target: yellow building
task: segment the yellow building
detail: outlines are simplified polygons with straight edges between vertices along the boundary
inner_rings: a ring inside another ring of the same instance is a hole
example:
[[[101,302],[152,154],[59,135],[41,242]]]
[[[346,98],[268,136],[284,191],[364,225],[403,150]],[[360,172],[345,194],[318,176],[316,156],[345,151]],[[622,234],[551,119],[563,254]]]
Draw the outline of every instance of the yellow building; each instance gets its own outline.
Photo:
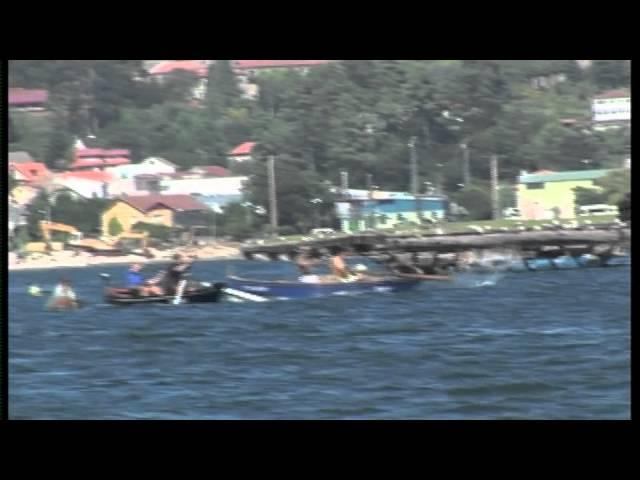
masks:
[[[599,170],[588,170],[557,172],[546,171],[531,173],[526,173],[520,176],[518,182],[517,198],[518,206],[523,219],[529,220],[554,218],[554,212],[557,208],[559,218],[575,218],[575,194],[573,189],[577,187],[590,188],[598,188],[593,181],[602,177],[613,171],[608,169]]]
[[[144,195],[146,196],[126,197],[117,199],[112,206],[102,214],[102,234],[109,234],[109,224],[115,217],[122,227],[124,232],[131,232],[136,223],[141,222],[174,227],[181,216],[208,212],[209,210],[207,206],[188,195]]]

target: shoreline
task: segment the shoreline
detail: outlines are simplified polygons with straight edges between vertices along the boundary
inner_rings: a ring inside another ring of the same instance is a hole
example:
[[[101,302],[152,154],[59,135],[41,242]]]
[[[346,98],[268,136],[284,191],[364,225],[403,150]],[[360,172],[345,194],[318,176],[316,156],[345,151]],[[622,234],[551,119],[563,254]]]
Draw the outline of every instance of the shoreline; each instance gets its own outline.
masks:
[[[23,260],[18,262],[17,255],[13,252],[9,252],[8,272],[28,270],[46,270],[60,268],[84,268],[102,265],[119,265],[135,263],[150,264],[157,264],[170,262],[172,257],[176,252],[191,256],[195,256],[197,261],[228,260],[243,259],[239,248],[227,246],[216,246],[218,247],[188,248],[160,251],[156,251],[153,258],[148,258],[138,255],[127,255],[110,257],[96,256],[85,254],[75,256],[70,252],[66,251],[56,252],[39,258]]]

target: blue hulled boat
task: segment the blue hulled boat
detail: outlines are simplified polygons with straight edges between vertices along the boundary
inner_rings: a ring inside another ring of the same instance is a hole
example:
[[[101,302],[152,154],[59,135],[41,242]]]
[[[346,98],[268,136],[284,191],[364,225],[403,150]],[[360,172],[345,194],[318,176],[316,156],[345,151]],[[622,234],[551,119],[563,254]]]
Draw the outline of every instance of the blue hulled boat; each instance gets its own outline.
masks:
[[[512,262],[508,269],[509,271],[516,272],[567,269],[598,267],[626,266],[630,265],[630,257],[626,256],[618,256],[612,257],[603,263],[599,258],[593,255],[586,254],[577,257],[569,256],[561,256],[554,258],[544,258],[524,259]]]
[[[235,276],[228,276],[226,283],[230,288],[257,295],[266,297],[286,299],[299,299],[323,297],[335,295],[350,295],[366,293],[372,293],[395,292],[409,290],[420,284],[421,280],[390,277],[384,277],[346,282],[338,281],[325,281],[317,283],[306,283],[298,281],[278,280],[266,280],[248,279]]]

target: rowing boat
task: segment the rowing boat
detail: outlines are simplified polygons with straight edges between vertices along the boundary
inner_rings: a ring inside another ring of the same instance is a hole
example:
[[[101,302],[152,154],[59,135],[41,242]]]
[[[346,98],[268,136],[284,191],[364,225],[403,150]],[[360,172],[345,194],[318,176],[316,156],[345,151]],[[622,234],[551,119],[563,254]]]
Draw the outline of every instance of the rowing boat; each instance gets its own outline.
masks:
[[[362,279],[351,281],[330,280],[326,277],[319,282],[311,283],[286,280],[269,280],[251,279],[228,275],[226,284],[233,289],[265,297],[296,299],[323,297],[335,295],[349,295],[367,293],[395,292],[409,290],[420,284],[420,280],[416,279],[393,277],[376,277],[368,276]]]
[[[152,303],[175,303],[176,295],[150,295],[144,296],[139,294],[137,288],[120,288],[106,287],[104,293],[106,302],[117,305],[147,304]],[[180,303],[214,303],[220,301],[224,293],[225,283],[200,283],[186,287],[180,296]]]

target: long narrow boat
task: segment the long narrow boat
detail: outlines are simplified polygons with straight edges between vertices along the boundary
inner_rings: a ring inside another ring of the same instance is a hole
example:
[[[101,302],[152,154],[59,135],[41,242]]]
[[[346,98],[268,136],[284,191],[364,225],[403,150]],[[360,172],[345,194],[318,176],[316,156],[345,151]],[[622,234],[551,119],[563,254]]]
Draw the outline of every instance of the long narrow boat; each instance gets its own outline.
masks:
[[[322,297],[337,295],[348,295],[377,292],[397,292],[411,289],[420,284],[420,280],[394,277],[370,277],[366,279],[348,282],[340,281],[323,281],[316,283],[307,283],[298,281],[249,279],[236,276],[228,276],[226,283],[230,288],[265,297],[293,299],[300,299]]]
[[[557,270],[585,268],[627,266],[631,263],[629,256],[615,256],[610,258],[603,262],[597,256],[586,254],[577,257],[569,256],[561,256],[553,258],[542,258],[524,259],[511,262],[508,267],[508,270],[514,272]]]
[[[173,303],[175,299],[175,295],[165,295],[141,296],[137,294],[135,289],[106,287],[104,293],[106,302],[117,305],[149,304],[150,303]],[[187,287],[182,294],[180,299],[180,303],[214,303],[220,301],[224,293],[225,283],[217,283],[211,284],[203,283],[196,287]]]
[[[445,275],[429,274],[407,273],[397,272],[393,275],[399,278],[412,279],[422,281],[453,281],[455,276],[451,275]]]

